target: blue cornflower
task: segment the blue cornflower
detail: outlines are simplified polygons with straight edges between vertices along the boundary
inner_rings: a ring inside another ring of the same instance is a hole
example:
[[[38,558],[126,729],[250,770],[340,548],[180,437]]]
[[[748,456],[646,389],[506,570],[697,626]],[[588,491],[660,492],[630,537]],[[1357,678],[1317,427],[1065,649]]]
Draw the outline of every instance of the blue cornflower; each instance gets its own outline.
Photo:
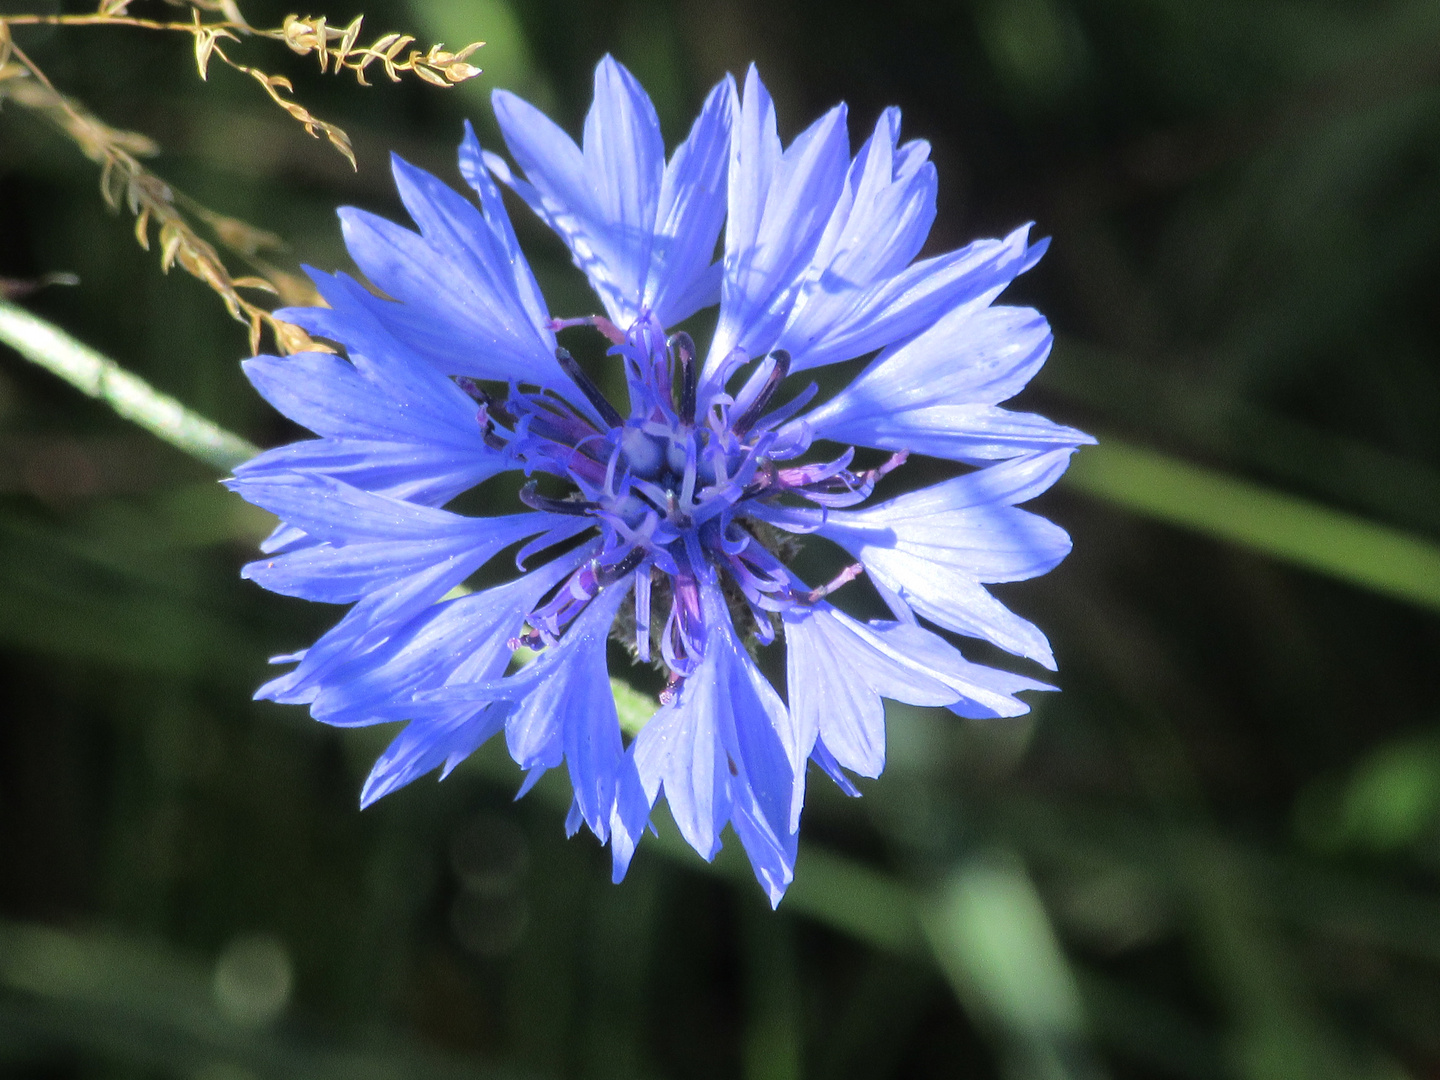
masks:
[[[876,777],[885,763],[882,697],[983,718],[1026,713],[1017,692],[1050,688],[1030,678],[972,663],[923,621],[1054,668],[1046,637],[983,587],[1046,573],[1071,547],[1063,530],[1015,506],[1053,485],[1086,434],[1001,407],[1045,362],[1052,336],[1037,311],[992,302],[1044,253],[1024,229],[917,262],[935,213],[936,175],[924,141],[899,142],[900,113],[888,109],[852,160],[841,105],[782,148],[771,98],[752,67],[741,95],[728,77],[711,91],[687,138],[667,161],[654,108],[634,77],[609,57],[599,64],[582,146],[522,99],[497,90],[493,106],[515,164],[482,150],[467,124],[459,167],[479,206],[396,157],[394,178],[419,234],[354,208],[340,211],[348,250],[379,296],[345,275],[311,274],[328,307],[288,309],[279,315],[345,351],[250,359],[246,372],[265,399],[319,437],[265,452],[239,469],[230,485],[283,520],[244,575],[277,592],[354,607],[257,696],[309,706],[315,719],[342,726],[409,721],[369,774],[361,804],[462,759],[501,731],[529,786],[548,769],[566,765],[575,796],[568,824],[610,841],[618,881],[662,791],[685,839],[709,860],[730,823],[774,903],[791,880],[809,760],[855,795],[848,773]],[[507,186],[563,239],[604,306],[605,316],[553,320],[514,236],[498,185]],[[653,719],[626,745],[609,688],[605,643],[621,627],[639,659],[662,663],[669,680]],[[624,412],[556,344],[556,330],[583,323],[606,335],[629,390]],[[443,508],[464,491],[505,470],[523,470],[525,513],[473,518]],[[953,479],[865,507],[877,482],[914,452],[976,467]],[[856,561],[829,585],[800,581],[784,560],[786,533],[822,536]],[[852,384],[814,409],[815,384],[789,395],[788,376],[876,353]],[[825,598],[862,574],[894,613],[890,621],[860,621]],[[445,597],[499,553],[518,544],[518,578],[466,596]],[[746,650],[747,635],[766,645],[784,632],[787,693],[782,699]],[[677,324],[718,301],[718,325],[704,354]],[[851,468],[856,446],[894,452],[876,468]],[[512,664],[520,644],[537,652],[526,667]]]

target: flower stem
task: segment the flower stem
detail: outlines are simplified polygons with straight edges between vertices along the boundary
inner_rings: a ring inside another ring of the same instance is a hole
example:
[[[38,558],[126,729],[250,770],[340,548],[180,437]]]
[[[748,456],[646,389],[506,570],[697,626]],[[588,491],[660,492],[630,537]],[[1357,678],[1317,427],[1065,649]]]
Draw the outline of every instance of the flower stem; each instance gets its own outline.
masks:
[[[175,399],[160,392],[107,357],[76,340],[57,327],[14,304],[0,300],[0,339],[27,359],[53,373],[176,448],[218,469],[228,471],[259,452],[254,445],[187,408]]]

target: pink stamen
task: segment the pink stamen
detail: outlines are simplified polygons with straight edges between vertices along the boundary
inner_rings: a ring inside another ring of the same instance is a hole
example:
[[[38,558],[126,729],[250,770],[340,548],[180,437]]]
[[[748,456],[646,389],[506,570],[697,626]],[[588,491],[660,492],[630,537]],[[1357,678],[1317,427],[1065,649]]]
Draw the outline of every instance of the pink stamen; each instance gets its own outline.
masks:
[[[587,326],[597,330],[613,344],[625,344],[626,334],[607,318],[600,315],[587,316],[563,319],[551,319],[546,327],[552,331],[582,326]]]
[[[805,598],[807,602],[812,604],[865,573],[862,563],[856,562],[846,567],[829,583],[808,593]]]

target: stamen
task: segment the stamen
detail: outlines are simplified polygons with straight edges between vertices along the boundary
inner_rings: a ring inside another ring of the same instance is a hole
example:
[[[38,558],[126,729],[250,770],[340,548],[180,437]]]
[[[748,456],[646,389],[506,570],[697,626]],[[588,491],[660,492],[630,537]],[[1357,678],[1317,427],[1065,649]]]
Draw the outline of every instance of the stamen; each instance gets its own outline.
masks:
[[[507,426],[513,426],[515,418],[505,407],[505,405],[484,389],[472,377],[462,376],[454,379],[460,389],[473,399],[483,405],[488,414]]]
[[[597,584],[603,588],[615,583],[637,569],[645,559],[647,552],[642,548],[636,547],[631,549],[621,561],[613,566],[607,567],[597,564],[595,574]]]
[[[487,447],[493,450],[505,450],[509,444],[496,433],[494,423],[486,414],[482,407],[476,418],[482,422],[482,439]]]
[[[581,326],[588,326],[597,330],[613,344],[623,344],[626,339],[625,333],[606,317],[598,315],[563,319],[551,319],[546,326],[553,332],[563,329]]]
[[[603,394],[598,387],[583,371],[570,353],[562,348],[557,348],[555,352],[556,358],[562,368],[590,402],[605,423],[612,428],[623,426],[624,419]]]
[[[862,563],[856,562],[846,567],[829,583],[808,593],[805,598],[806,602],[814,603],[865,573]]]
[[[677,699],[683,687],[685,677],[673,670],[669,673],[666,686],[659,696],[659,700],[662,705],[669,705]]]
[[[576,516],[587,516],[601,509],[600,504],[593,502],[569,499],[555,499],[539,494],[537,481],[531,480],[522,487],[518,496],[521,502],[533,509]]]
[[[636,634],[636,655],[641,662],[649,662],[651,658],[650,645],[651,600],[652,583],[649,567],[637,574],[634,586],[634,595]]]
[[[666,345],[674,352],[681,371],[681,395],[678,407],[681,421],[687,424],[694,424],[697,400],[697,382],[698,374],[695,362],[696,351],[693,341],[688,333],[680,330],[670,338]]]
[[[873,486],[879,479],[898,468],[907,461],[910,451],[902,450],[895,453],[878,467],[862,471],[859,475]]]
[[[762,417],[757,423],[757,427],[768,430],[781,424],[788,420],[804,408],[818,394],[818,385],[812,381],[803,391],[790,401]]]
[[[769,375],[753,400],[732,424],[732,430],[737,437],[743,437],[759,418],[780,384],[789,373],[791,362],[791,355],[786,349],[776,349],[770,356],[772,366]]]

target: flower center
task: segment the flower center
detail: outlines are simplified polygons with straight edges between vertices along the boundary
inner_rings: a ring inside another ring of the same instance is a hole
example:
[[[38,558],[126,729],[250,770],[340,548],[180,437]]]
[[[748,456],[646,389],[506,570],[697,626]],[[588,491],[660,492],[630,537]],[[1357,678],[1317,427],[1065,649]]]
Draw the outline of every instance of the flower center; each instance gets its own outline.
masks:
[[[478,401],[487,444],[508,454],[529,477],[538,472],[560,478],[570,491],[562,499],[542,495],[531,478],[520,497],[531,508],[592,519],[600,537],[599,551],[526,620],[531,630],[516,640],[536,648],[551,643],[602,588],[636,571],[636,653],[649,660],[650,585],[654,574],[665,576],[670,605],[660,650],[675,683],[691,670],[702,635],[698,580],[713,570],[731,581],[762,643],[774,639],[769,613],[810,602],[858,574],[850,567],[828,587],[807,591],[771,549],[759,541],[753,505],[792,495],[826,508],[853,505],[868,497],[878,479],[905,460],[902,452],[877,469],[851,472],[852,448],[827,464],[785,465],[810,450],[808,430],[781,427],[815,396],[814,384],[785,405],[771,409],[772,400],[790,369],[790,355],[779,349],[760,359],[741,389],[731,395],[724,387],[752,359],[737,349],[704,386],[700,386],[694,344],[683,331],[667,338],[653,318],[642,317],[625,335],[601,320],[568,320],[556,326],[590,321],[610,337],[625,369],[631,415],[625,418],[563,348],[556,358],[579,392],[572,401],[548,391],[523,391],[513,383],[500,401],[466,378],[459,384]]]

